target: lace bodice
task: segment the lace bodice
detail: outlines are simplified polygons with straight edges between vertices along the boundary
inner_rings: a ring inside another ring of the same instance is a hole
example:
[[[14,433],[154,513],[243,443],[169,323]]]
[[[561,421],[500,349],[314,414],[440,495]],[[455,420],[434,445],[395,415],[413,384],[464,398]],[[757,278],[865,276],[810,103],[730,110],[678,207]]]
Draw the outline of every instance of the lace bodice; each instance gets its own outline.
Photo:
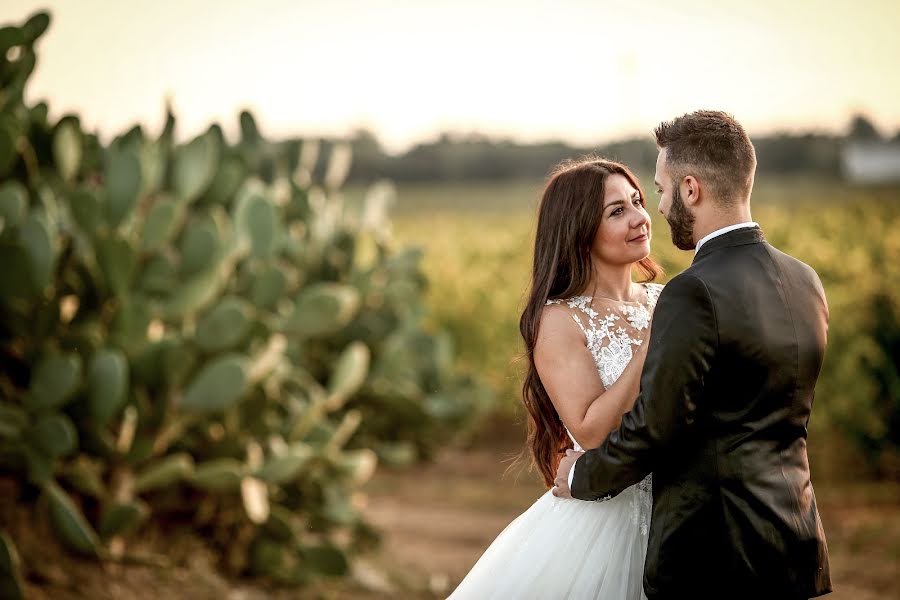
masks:
[[[646,302],[624,302],[601,298],[593,299],[589,296],[576,296],[567,300],[558,299],[547,301],[547,305],[564,303],[574,311],[570,315],[585,335],[587,347],[595,361],[602,384],[607,389],[617,380],[633,356],[632,347],[642,345],[645,332],[648,328],[662,285],[649,283],[644,285],[646,292]]]
[[[595,299],[589,296],[577,296],[567,299],[548,300],[547,305],[556,304],[565,305],[572,309],[571,316],[585,335],[587,349],[592,353],[601,382],[606,390],[613,385],[633,357],[633,348],[642,345],[663,285],[645,282],[646,302],[624,302],[599,297]],[[634,486],[636,492],[633,499],[633,516],[640,523],[642,532],[646,533],[652,501],[651,477],[650,475]],[[584,450],[567,429],[576,451]]]

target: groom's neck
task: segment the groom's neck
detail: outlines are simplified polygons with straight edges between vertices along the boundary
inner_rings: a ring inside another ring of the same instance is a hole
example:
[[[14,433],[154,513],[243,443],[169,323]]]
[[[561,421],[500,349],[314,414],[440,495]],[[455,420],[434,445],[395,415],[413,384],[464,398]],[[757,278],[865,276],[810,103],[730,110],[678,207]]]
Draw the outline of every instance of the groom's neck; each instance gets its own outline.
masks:
[[[695,215],[695,221],[693,231],[693,235],[695,243],[709,234],[720,229],[733,225],[752,221],[749,204],[745,204],[727,211],[716,211],[706,215]]]

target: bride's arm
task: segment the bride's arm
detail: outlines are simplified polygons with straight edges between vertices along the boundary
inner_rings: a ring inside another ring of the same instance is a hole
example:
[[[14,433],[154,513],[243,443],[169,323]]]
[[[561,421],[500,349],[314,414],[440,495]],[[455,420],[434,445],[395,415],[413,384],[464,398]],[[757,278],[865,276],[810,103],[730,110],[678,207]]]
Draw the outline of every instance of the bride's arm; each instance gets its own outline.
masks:
[[[585,414],[581,425],[587,434],[583,443],[585,449],[595,448],[603,442],[612,430],[619,426],[623,415],[631,409],[640,392],[640,380],[646,354],[646,345],[647,336],[644,343],[635,350],[632,358],[622,373],[612,386],[592,401]]]
[[[539,332],[534,351],[535,366],[546,391],[563,422],[580,444],[586,448],[597,447],[619,423],[623,414],[630,409],[639,393],[640,377],[646,353],[646,341],[634,351],[634,356],[616,382],[608,389],[603,389],[593,357],[585,345],[583,334],[573,322],[571,315],[562,306],[550,305],[543,311]]]

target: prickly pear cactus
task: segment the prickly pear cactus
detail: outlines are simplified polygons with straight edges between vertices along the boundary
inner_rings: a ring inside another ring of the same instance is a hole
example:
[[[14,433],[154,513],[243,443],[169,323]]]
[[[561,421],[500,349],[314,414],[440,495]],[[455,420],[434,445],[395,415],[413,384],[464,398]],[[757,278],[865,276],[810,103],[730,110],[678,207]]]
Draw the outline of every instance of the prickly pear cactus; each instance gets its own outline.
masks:
[[[72,114],[50,123],[46,105],[26,106],[22,92],[36,61],[34,43],[49,25],[49,16],[40,12],[20,26],[0,27],[0,262],[0,465],[39,491],[54,529],[72,551],[108,560],[127,552],[127,537],[152,519],[191,518],[222,544],[223,565],[235,571],[261,574],[292,583],[346,572],[354,541],[372,535],[351,499],[351,492],[371,476],[379,459],[400,464],[418,459],[484,405],[484,389],[454,372],[449,339],[422,330],[424,281],[415,251],[394,251],[388,234],[383,190],[374,189],[361,212],[344,208],[339,189],[349,167],[349,147],[332,143],[324,173],[317,172],[319,144],[266,142],[249,113],[240,115],[241,142],[227,145],[218,125],[184,144],[175,143],[175,118],[170,109],[164,130],[154,137],[136,126],[104,147]],[[13,595],[21,588],[20,562],[11,538],[0,533],[0,584]]]

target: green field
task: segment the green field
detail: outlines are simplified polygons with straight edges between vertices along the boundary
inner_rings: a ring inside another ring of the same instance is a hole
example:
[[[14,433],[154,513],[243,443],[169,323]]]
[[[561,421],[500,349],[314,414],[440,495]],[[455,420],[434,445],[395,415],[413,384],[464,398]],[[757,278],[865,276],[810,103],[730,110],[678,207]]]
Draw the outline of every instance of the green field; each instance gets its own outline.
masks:
[[[900,187],[855,187],[842,182],[795,178],[757,178],[752,211],[772,244],[815,267],[825,284],[831,312],[828,354],[818,389],[816,410],[810,426],[812,447],[826,469],[839,477],[862,462],[881,476],[896,472],[896,452],[900,390],[897,359],[892,350],[900,344],[900,292],[895,283],[900,277]],[[428,302],[433,326],[446,327],[453,333],[460,364],[488,381],[498,394],[498,410],[512,421],[521,420],[518,395],[522,364],[518,320],[527,292],[536,208],[542,188],[541,180],[501,183],[408,184],[399,186],[393,216],[396,243],[418,245],[425,250],[423,266],[429,280]],[[693,256],[672,247],[666,222],[656,211],[657,197],[648,191],[648,210],[653,218],[653,256],[668,272],[663,281],[684,269]],[[644,187],[652,190],[652,177],[642,176]]]

